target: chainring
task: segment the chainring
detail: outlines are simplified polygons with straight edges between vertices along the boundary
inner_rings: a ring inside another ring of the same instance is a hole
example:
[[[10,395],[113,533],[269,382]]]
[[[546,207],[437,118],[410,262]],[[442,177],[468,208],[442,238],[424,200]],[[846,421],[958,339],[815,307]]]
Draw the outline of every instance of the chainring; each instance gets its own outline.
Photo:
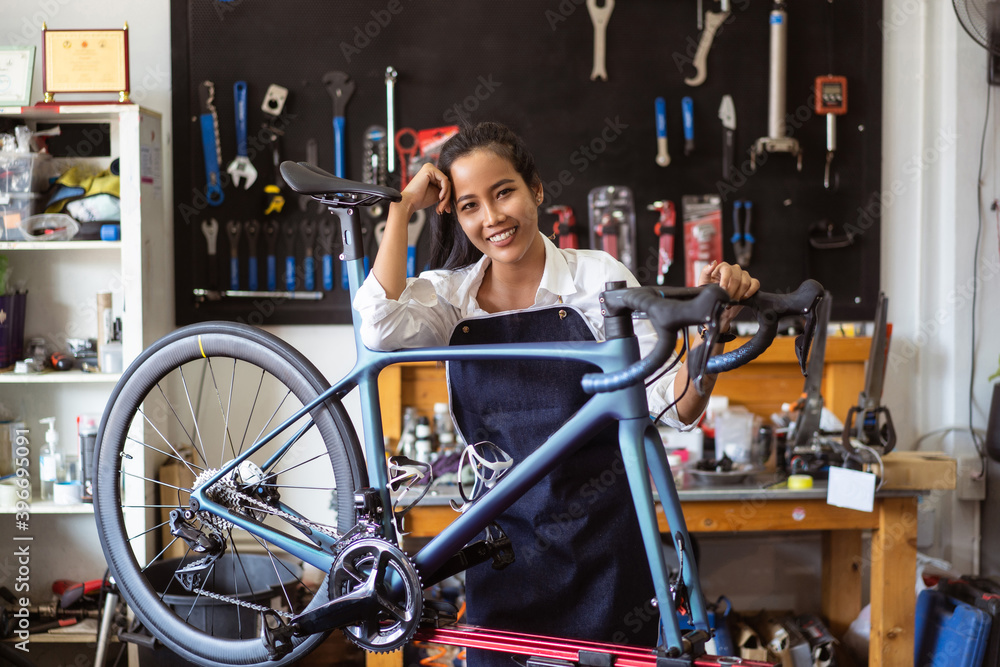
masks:
[[[371,604],[367,616],[357,624],[344,627],[343,631],[351,641],[365,650],[375,652],[388,652],[397,650],[411,639],[421,620],[423,605],[423,595],[420,577],[409,557],[391,542],[381,538],[368,536],[359,538],[344,547],[333,566],[330,598],[338,597],[369,586]]]

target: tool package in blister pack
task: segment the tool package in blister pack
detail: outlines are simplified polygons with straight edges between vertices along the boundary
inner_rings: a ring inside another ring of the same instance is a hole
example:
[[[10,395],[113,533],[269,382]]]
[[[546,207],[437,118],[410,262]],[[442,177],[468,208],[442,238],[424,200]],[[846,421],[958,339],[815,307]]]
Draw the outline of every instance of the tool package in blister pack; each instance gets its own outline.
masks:
[[[626,186],[607,185],[595,188],[590,191],[588,198],[590,237],[590,248],[604,250],[623,263],[633,274],[637,272],[636,259],[636,227],[634,197],[631,189]]]
[[[721,198],[717,195],[685,195],[682,199],[686,277],[686,286],[696,286],[700,273],[704,267],[714,261],[721,262],[723,258],[721,206]]]

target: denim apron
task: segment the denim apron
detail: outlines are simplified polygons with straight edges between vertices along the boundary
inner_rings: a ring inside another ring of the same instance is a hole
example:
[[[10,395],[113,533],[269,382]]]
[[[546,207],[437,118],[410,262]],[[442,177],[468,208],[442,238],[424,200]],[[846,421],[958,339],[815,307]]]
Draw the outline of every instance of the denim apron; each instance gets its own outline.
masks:
[[[655,594],[620,453],[616,422],[572,454],[499,517],[498,523],[512,541],[516,561],[502,570],[495,570],[488,561],[466,571],[468,622],[474,625],[560,637],[655,646],[658,616],[650,601]],[[517,466],[589,398],[580,388],[582,375],[599,369],[582,361],[556,360],[500,360],[449,362],[448,369],[450,399],[457,428],[469,444],[488,440],[507,452]],[[595,336],[580,312],[566,305],[464,320],[457,324],[450,340],[451,345],[526,342],[594,341]],[[469,649],[469,667],[512,667],[511,657],[495,652]]]

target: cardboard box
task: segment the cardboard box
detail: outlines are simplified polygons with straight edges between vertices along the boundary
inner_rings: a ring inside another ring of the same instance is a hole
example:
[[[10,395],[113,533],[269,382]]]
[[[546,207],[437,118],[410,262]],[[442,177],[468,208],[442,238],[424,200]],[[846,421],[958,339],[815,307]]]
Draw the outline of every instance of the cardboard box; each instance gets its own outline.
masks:
[[[884,476],[885,482],[883,489],[908,490],[950,490],[956,488],[957,474],[957,460],[941,452],[893,451],[883,457],[885,468]]]

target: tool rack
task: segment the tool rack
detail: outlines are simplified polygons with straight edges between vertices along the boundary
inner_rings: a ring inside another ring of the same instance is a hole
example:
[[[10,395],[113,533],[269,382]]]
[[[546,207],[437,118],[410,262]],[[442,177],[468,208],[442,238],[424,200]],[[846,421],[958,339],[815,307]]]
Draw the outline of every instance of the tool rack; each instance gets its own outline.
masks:
[[[805,148],[801,173],[790,155],[772,154],[751,173],[748,150],[767,130],[769,15],[772,3],[753,0],[731,3],[731,15],[718,31],[707,60],[707,79],[697,88],[685,84],[699,37],[694,3],[633,0],[618,2],[607,26],[606,65],[608,80],[592,80],[593,26],[583,2],[512,0],[503,6],[407,0],[330,3],[290,0],[277,7],[262,0],[172,0],[175,264],[177,324],[210,319],[244,320],[256,324],[348,323],[350,315],[347,293],[339,282],[316,300],[294,300],[281,297],[195,301],[193,290],[206,287],[206,249],[200,223],[214,216],[223,228],[229,219],[264,221],[262,187],[271,180],[270,154],[255,137],[264,119],[259,103],[272,82],[288,88],[281,159],[305,160],[308,139],[317,140],[319,167],[334,172],[332,104],[322,81],[326,71],[345,71],[357,85],[346,111],[346,178],[361,180],[363,133],[372,124],[386,125],[385,67],[395,67],[395,126],[420,129],[489,119],[508,123],[524,137],[535,156],[547,192],[538,222],[547,231],[557,219],[543,210],[558,203],[573,207],[578,222],[587,220],[587,192],[599,185],[627,185],[634,191],[637,223],[637,277],[643,284],[656,284],[658,239],[653,230],[658,217],[645,206],[663,199],[680,204],[683,194],[723,194],[724,259],[736,262],[730,242],[733,200],[752,200],[755,244],[749,271],[771,290],[779,291],[813,277],[834,294],[833,320],[872,319],[879,289],[879,212],[892,192],[881,183],[882,32],[880,2],[788,2],[787,130]],[[198,122],[198,85],[206,79],[215,82],[223,169],[236,154],[232,85],[240,79],[249,83],[249,154],[260,176],[249,191],[224,184],[225,201],[217,207],[202,204],[205,170]],[[838,121],[834,189],[823,188],[826,121],[812,109],[815,77],[833,73],[850,79],[851,107]],[[732,95],[736,106],[735,177],[722,180],[723,131],[716,112],[724,94]],[[808,242],[815,225],[827,220],[836,235],[849,225],[857,234],[848,248],[817,250]],[[665,96],[671,164],[658,167],[654,99]],[[692,97],[695,141],[693,154],[684,156],[681,97]],[[230,250],[225,233],[219,233],[216,261],[223,288],[228,284]],[[683,285],[684,259],[679,251],[664,284]],[[287,191],[282,221],[301,219],[296,195]],[[427,263],[429,231],[425,229],[417,250],[418,270]],[[246,241],[241,241],[242,285],[246,284]],[[264,244],[258,239],[258,270],[264,271]],[[283,253],[278,252],[278,289],[282,289]],[[327,215],[310,206],[309,217]],[[705,2],[705,10],[718,10],[718,3]],[[296,249],[299,267],[305,255]]]

